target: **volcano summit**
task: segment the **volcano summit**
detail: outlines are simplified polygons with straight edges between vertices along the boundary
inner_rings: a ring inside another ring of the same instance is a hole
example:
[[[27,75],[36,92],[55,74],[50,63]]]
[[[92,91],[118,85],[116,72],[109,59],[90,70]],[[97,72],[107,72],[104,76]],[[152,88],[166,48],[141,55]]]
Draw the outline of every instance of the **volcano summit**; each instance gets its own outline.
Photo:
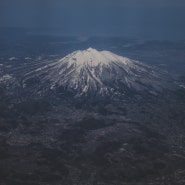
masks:
[[[80,96],[95,95],[102,96],[123,95],[129,91],[133,91],[137,92],[146,91],[150,93],[157,92],[161,91],[163,89],[165,72],[159,70],[155,67],[144,64],[140,62],[136,61],[120,56],[108,51],[99,51],[93,48],[89,48],[86,50],[79,50],[75,51],[63,58],[55,62],[50,63],[34,70],[30,72],[25,75],[24,83],[26,86],[29,79],[34,78],[38,78],[41,83],[39,85],[45,89],[55,90],[60,87],[68,91],[73,91],[75,96]]]

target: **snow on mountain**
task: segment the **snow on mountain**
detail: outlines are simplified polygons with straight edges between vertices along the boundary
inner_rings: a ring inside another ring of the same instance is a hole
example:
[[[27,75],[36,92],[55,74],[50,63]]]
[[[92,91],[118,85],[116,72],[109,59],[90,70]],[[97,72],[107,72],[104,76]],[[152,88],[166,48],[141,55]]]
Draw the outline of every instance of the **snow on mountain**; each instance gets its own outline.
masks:
[[[19,59],[15,57],[11,57],[10,59],[9,57],[9,61],[13,61]]]
[[[149,66],[140,62],[136,61],[120,56],[108,51],[98,51],[92,48],[85,50],[81,50],[75,51],[63,58],[57,61],[41,67],[25,75],[24,85],[31,79],[36,78],[40,79],[40,87],[48,87],[51,91],[59,87],[62,87],[66,90],[70,90],[74,91],[76,96],[86,95],[89,94],[107,96],[105,95],[122,94],[128,90],[141,91],[156,92],[161,90],[163,85],[162,80],[163,72],[159,71],[157,68]]]
[[[0,84],[2,82],[6,82],[12,79],[12,76],[8,75],[10,74],[6,74],[0,77]]]

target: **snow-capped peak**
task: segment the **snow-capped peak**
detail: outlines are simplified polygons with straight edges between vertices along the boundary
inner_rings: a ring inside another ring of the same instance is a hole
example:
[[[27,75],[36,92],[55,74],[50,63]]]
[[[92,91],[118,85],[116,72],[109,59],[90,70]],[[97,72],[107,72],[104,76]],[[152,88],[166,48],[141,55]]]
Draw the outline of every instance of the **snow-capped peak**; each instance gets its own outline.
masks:
[[[59,61],[61,62],[65,62],[67,59],[68,64],[74,64],[79,66],[80,65],[87,65],[93,67],[97,66],[101,64],[102,65],[108,65],[113,62],[120,62],[126,64],[128,63],[128,59],[114,54],[114,53],[107,51],[99,51],[95,49],[91,48],[86,49],[88,50],[79,50],[72,53],[68,55],[64,58]]]
[[[49,88],[53,90],[58,87],[62,87],[67,90],[73,90],[76,94],[78,96],[89,94],[107,95],[118,94],[124,94],[124,92],[128,90],[143,91],[147,91],[152,92],[160,90],[163,86],[161,78],[161,73],[154,68],[145,64],[120,56],[108,51],[99,51],[93,48],[89,48],[85,50],[79,50],[75,51],[63,58],[58,61],[41,67],[33,71],[27,75],[26,80],[35,76],[40,77],[43,85],[44,83],[44,89],[49,83]]]

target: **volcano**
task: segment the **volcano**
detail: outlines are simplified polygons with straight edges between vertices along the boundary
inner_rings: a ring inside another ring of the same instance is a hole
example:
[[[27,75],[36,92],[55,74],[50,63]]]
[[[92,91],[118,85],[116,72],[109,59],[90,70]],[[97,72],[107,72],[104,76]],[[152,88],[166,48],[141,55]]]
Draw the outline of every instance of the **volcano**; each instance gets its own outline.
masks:
[[[26,74],[24,81],[25,86],[27,86],[27,82],[34,78],[38,78],[40,82],[38,85],[40,89],[44,88],[53,91],[61,87],[67,91],[72,91],[75,96],[80,96],[95,95],[102,96],[123,95],[127,92],[143,92],[156,93],[161,91],[164,87],[164,81],[166,73],[153,66],[150,66],[140,62],[124,57],[120,56],[108,51],[99,51],[93,48],[89,48],[86,50],[79,50],[75,51],[68,55],[63,58],[56,61],[40,67]]]

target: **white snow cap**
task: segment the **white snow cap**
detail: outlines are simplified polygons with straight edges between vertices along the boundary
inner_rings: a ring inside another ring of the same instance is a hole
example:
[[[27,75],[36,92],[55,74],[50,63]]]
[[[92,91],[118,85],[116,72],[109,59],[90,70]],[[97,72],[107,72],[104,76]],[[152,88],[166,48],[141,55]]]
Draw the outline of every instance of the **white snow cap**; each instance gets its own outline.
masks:
[[[49,85],[51,90],[61,86],[71,90],[71,89],[75,90],[76,96],[80,96],[84,94],[98,94],[103,96],[111,95],[124,94],[125,89],[129,89],[139,91],[145,90],[151,92],[151,90],[155,92],[159,91],[163,88],[162,72],[154,67],[117,55],[109,51],[99,51],[93,48],[89,48],[85,50],[78,50],[73,52],[69,54],[65,57],[56,62],[52,62],[33,71],[27,75],[27,79],[37,76],[39,77],[44,85],[44,88]]]
[[[123,63],[127,65],[129,61],[130,64],[130,60],[127,58],[116,55],[114,53],[107,51],[99,51],[90,47],[86,50],[78,50],[68,55],[64,58],[59,61],[63,61],[68,60],[68,62],[72,64],[76,63],[76,65],[88,65],[94,67],[94,66],[98,66],[99,64],[104,65],[108,65],[112,62],[119,62]]]

